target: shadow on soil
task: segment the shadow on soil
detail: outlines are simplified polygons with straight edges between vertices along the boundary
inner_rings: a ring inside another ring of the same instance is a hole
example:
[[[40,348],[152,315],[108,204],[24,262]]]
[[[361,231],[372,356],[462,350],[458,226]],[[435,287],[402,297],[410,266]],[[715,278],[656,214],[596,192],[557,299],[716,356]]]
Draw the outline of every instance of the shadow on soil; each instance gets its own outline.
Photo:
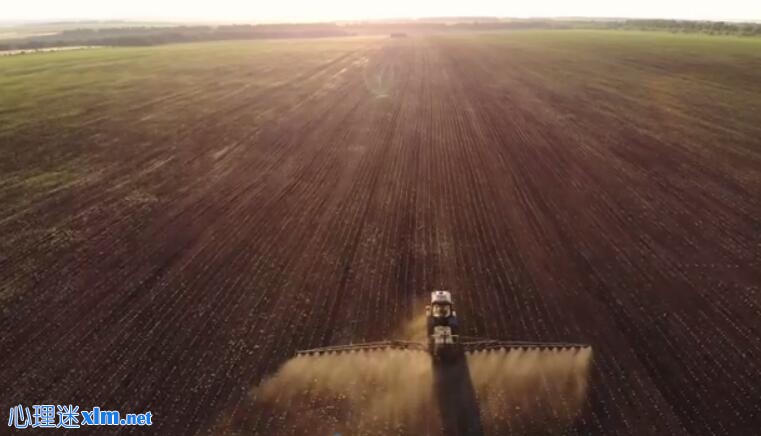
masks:
[[[439,362],[433,361],[433,373],[434,393],[441,418],[442,430],[443,434],[448,436],[463,435],[474,436],[483,434],[481,419],[478,401],[464,352],[460,354],[451,361]]]

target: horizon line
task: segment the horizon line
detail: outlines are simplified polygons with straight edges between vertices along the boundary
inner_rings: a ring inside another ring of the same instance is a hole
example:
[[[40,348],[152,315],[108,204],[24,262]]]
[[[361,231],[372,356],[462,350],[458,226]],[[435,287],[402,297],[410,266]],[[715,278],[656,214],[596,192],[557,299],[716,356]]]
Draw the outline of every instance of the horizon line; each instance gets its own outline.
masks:
[[[466,15],[434,15],[430,16],[393,17],[377,18],[342,18],[318,20],[293,18],[251,19],[218,19],[184,18],[177,17],[171,18],[152,17],[100,18],[87,17],[69,18],[10,18],[0,19],[0,25],[22,25],[96,23],[124,23],[189,24],[205,24],[209,25],[220,24],[226,25],[239,24],[309,24],[373,22],[406,21],[442,20],[450,18],[454,20],[481,19],[512,20],[535,20],[539,19],[550,20],[661,20],[696,21],[745,23],[756,23],[761,22],[761,18],[692,18],[645,16],[641,17],[625,16],[588,16],[584,15],[534,16]]]

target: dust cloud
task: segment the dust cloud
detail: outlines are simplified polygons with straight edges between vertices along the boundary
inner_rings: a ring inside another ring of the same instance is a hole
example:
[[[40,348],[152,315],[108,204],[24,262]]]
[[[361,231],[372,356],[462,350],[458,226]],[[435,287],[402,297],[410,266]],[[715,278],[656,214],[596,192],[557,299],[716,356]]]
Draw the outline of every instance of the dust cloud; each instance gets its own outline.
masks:
[[[425,343],[427,336],[426,328],[427,318],[425,314],[421,314],[405,324],[396,337],[397,337],[403,340],[414,341]]]
[[[276,418],[267,425],[268,431],[280,434],[300,434],[306,432],[318,434],[463,434],[463,419],[471,421],[467,428],[478,428],[478,434],[539,433],[556,432],[573,423],[585,404],[592,351],[588,348],[573,350],[509,350],[468,353],[460,364],[435,364],[427,352],[408,350],[369,350],[294,357],[283,365],[278,372],[266,379],[250,393],[250,399],[256,409],[268,408]],[[424,340],[425,318],[420,316],[399,330],[397,338],[412,340]],[[462,419],[450,416],[466,412],[470,415]]]
[[[582,411],[588,389],[588,378],[592,357],[591,347],[577,350],[520,350],[479,352],[467,355],[467,364],[480,412],[483,428],[494,434],[537,432],[553,432],[571,424]]]
[[[361,430],[365,432],[384,431],[393,428],[419,432],[421,423],[419,418],[428,413],[433,401],[431,363],[427,354],[421,351],[383,350],[296,357],[290,360],[271,378],[263,382],[254,392],[255,400],[284,407],[293,412],[293,419],[302,420],[302,427],[317,428],[330,427],[329,432],[341,427],[354,431]]]

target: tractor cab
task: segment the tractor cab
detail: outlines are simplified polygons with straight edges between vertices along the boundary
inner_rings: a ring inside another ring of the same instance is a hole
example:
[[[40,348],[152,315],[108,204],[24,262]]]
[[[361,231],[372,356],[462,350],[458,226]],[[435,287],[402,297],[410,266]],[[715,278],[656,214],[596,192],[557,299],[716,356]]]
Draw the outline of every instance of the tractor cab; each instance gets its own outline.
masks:
[[[454,309],[450,291],[433,291],[431,294],[431,303],[426,307],[427,329],[429,341],[429,348],[431,353],[435,359],[439,359],[456,354],[457,346],[457,322],[456,313]]]
[[[431,292],[431,303],[426,308],[426,313],[430,326],[456,327],[456,314],[453,307],[451,292],[440,290]],[[429,334],[433,333],[430,330]]]
[[[454,306],[452,303],[452,293],[448,291],[433,291],[431,294],[431,304],[425,307],[426,323],[428,327],[428,348],[435,361],[449,360],[456,358],[458,349],[457,330],[457,315],[454,310]]]
[[[450,303],[433,303],[431,306],[431,317],[439,319],[445,319],[450,317],[452,313],[452,308]]]

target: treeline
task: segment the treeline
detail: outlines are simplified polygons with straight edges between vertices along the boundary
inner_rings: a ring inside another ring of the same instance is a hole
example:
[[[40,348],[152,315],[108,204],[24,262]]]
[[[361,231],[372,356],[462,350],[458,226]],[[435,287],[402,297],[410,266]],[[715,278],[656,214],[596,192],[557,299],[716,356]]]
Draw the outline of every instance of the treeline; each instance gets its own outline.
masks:
[[[247,25],[202,26],[176,26],[168,27],[146,26],[95,28],[80,28],[65,30],[59,33],[13,40],[0,40],[0,50],[29,50],[53,47],[82,46],[147,46],[174,43],[225,40],[332,37],[339,36],[402,33],[429,33],[459,31],[474,31],[543,28],[568,28],[567,24],[549,20],[517,20],[505,21],[478,17],[459,21],[444,22],[443,18],[427,21],[371,22],[346,23]]]
[[[357,23],[342,26],[346,31],[352,34],[385,34],[402,32],[416,34],[468,31],[489,31],[528,29],[571,28],[568,23],[554,20],[538,19],[494,20],[488,20],[478,17],[474,17],[470,19],[461,18],[461,21],[454,21],[444,22],[440,20],[433,21],[428,19],[424,21],[380,22],[371,22]]]
[[[679,33],[699,33],[715,35],[760,36],[761,36],[761,23],[736,23],[717,21],[697,21],[654,19],[640,19],[636,20],[626,20],[618,22],[604,22],[605,27],[628,30],[648,30],[665,31]]]
[[[725,35],[761,36],[761,23],[739,23],[673,20],[589,20],[517,19],[505,20],[461,17],[457,20],[451,19],[410,20],[391,22],[292,24],[203,26],[166,26],[158,27],[144,26],[70,29],[58,33],[11,40],[0,40],[0,50],[30,50],[53,47],[82,46],[147,46],[174,43],[223,40],[250,39],[303,38],[346,36],[362,34],[406,34],[463,31],[493,31],[517,29],[566,29],[571,28],[594,29],[651,30],[663,31]]]
[[[175,43],[222,40],[280,38],[306,38],[344,36],[349,34],[345,29],[333,24],[283,24],[281,25],[247,25],[201,26],[145,27],[133,27],[89,29],[85,28],[66,30],[56,34],[31,37],[21,39],[0,41],[0,50],[24,50],[54,47],[81,46],[148,46]]]
[[[587,19],[583,18],[573,19],[520,19],[490,20],[482,18],[460,18],[460,21],[443,22],[438,20],[415,21],[411,22],[371,23],[358,24],[351,27],[353,32],[364,33],[386,33],[391,29],[396,32],[404,31],[410,33],[453,31],[475,31],[533,29],[611,29],[663,31],[722,35],[761,36],[761,23],[739,23],[716,21],[697,21],[654,19]]]

